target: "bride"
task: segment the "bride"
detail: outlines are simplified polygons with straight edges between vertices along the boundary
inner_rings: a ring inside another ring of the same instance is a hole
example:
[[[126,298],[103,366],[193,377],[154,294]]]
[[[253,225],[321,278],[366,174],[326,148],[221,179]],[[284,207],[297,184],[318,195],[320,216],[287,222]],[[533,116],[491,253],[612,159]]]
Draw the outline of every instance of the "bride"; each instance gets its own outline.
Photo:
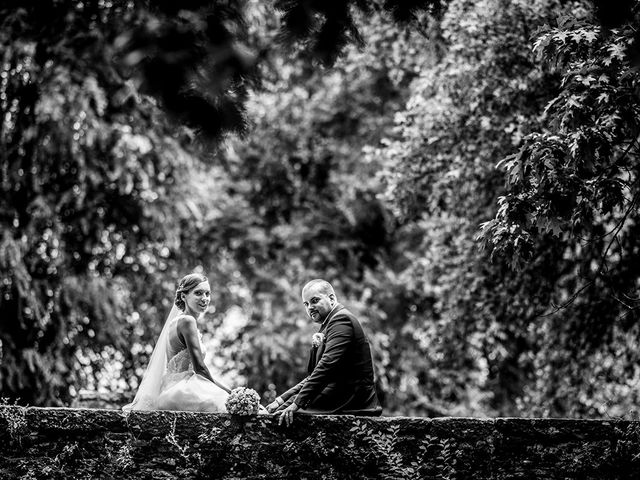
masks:
[[[180,282],[175,295],[174,305],[163,328],[133,402],[123,407],[123,411],[140,410],[174,410],[208,412],[226,412],[225,405],[230,389],[219,381],[213,378],[204,362],[205,355],[200,339],[197,322],[209,305],[211,293],[210,285],[206,277],[198,273],[192,273],[184,277]]]

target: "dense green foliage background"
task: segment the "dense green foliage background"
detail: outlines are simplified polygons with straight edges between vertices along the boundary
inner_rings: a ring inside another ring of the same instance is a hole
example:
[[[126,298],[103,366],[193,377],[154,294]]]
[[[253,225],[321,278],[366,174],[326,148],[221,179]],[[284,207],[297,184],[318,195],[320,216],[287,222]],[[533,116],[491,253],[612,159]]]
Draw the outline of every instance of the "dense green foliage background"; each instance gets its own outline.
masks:
[[[215,298],[202,324],[211,369],[234,384],[251,385],[268,399],[303,376],[312,328],[299,302],[299,288],[309,279],[322,276],[333,283],[342,301],[363,320],[373,347],[379,391],[388,415],[520,415],[594,417],[635,415],[640,386],[638,184],[638,142],[640,111],[638,1],[626,1],[605,8],[600,2],[469,0],[409,2],[201,2],[84,1],[56,0],[45,8],[30,2],[0,7],[0,279],[0,383],[3,397],[35,405],[74,404],[81,389],[133,393],[171,303],[177,279],[196,268],[209,276]]]

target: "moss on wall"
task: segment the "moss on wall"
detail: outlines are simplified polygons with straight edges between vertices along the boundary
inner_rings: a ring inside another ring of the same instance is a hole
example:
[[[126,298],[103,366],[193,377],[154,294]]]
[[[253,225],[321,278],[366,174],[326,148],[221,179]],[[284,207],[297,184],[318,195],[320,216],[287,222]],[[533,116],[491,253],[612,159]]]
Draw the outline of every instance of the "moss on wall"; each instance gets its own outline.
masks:
[[[139,412],[126,416],[120,411],[110,410],[29,408],[6,406],[0,408],[0,478],[42,479],[75,478],[161,479],[166,478],[272,479],[423,478],[445,479],[570,478],[583,479],[640,478],[640,422],[524,419],[418,418],[360,418],[344,416],[298,417],[291,428],[278,426],[276,418],[269,416],[239,417],[226,415],[179,412]]]

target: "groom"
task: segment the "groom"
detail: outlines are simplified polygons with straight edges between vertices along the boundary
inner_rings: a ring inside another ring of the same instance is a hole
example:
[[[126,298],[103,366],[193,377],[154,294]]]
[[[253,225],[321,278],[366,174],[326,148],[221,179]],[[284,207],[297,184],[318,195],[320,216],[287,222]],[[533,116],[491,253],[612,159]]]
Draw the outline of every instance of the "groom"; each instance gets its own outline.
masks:
[[[313,414],[343,414],[376,416],[382,413],[375,390],[372,360],[368,341],[359,322],[354,315],[338,302],[332,286],[324,280],[316,279],[307,283],[302,290],[302,301],[308,315],[314,322],[320,325],[319,333],[314,334],[308,365],[308,376],[298,384],[287,391],[266,407],[270,413],[280,413],[279,423],[291,424],[294,412]]]

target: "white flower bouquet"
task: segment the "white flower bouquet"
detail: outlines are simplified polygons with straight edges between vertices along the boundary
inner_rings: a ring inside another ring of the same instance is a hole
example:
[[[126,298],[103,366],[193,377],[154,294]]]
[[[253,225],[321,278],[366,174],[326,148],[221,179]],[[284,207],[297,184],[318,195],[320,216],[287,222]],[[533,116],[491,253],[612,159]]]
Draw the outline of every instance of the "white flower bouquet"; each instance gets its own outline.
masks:
[[[256,391],[250,388],[238,387],[231,391],[226,401],[225,405],[228,413],[236,415],[252,415],[258,413],[260,405],[260,396]]]

